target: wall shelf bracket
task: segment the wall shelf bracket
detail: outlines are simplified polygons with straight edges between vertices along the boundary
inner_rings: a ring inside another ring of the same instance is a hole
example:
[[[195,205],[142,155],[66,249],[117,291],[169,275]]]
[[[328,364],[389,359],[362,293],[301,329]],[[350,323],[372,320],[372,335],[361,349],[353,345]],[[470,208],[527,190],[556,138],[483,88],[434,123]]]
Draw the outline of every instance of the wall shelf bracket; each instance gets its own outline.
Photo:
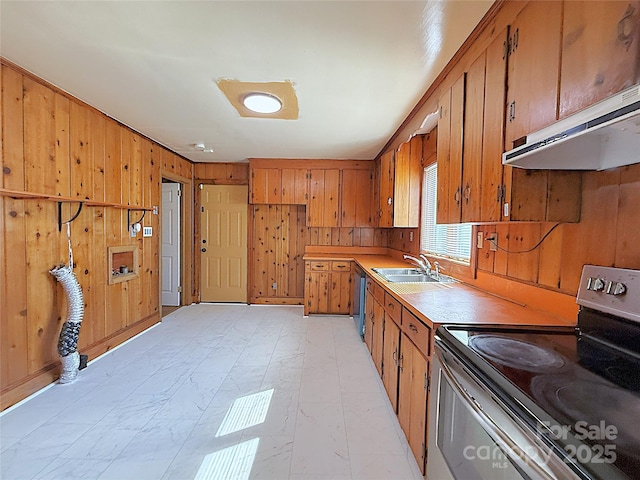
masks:
[[[62,229],[62,225],[64,224],[68,224],[72,222],[78,217],[81,212],[83,206],[83,202],[82,201],[78,202],[79,204],[78,208],[75,214],[67,221],[63,222],[62,219],[62,204],[67,202],[59,201],[58,202],[58,230],[61,231]]]

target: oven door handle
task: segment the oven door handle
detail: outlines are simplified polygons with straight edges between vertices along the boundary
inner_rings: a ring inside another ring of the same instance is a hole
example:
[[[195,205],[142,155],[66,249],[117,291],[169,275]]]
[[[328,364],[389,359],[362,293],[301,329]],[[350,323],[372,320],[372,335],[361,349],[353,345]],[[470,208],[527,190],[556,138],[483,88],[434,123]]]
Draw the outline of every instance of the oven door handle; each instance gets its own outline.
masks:
[[[478,403],[464,388],[455,377],[446,363],[438,353],[435,354],[439,357],[442,372],[448,382],[464,400],[470,411],[479,422],[484,426],[487,433],[496,443],[503,453],[508,457],[532,478],[536,478],[552,480],[556,480],[555,476],[540,466],[526,451],[521,448],[486,414]]]

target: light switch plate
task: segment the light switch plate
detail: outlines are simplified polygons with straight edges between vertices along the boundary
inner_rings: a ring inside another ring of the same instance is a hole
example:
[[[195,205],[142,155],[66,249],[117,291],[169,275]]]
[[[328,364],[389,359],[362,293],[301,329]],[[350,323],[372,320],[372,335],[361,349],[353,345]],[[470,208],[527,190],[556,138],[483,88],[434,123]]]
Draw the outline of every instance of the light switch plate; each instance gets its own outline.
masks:
[[[143,237],[151,237],[152,235],[152,227],[150,226],[144,226],[143,229]]]

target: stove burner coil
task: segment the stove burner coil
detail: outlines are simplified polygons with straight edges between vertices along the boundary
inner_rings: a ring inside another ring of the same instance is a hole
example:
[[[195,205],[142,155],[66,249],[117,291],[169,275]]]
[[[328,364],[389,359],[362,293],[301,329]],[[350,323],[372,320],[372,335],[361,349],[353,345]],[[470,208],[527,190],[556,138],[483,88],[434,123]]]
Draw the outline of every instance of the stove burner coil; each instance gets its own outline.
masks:
[[[470,338],[469,345],[478,353],[490,360],[499,364],[531,372],[540,372],[559,369],[565,365],[565,358],[559,353],[554,350],[546,349],[524,341],[492,334],[480,334]]]

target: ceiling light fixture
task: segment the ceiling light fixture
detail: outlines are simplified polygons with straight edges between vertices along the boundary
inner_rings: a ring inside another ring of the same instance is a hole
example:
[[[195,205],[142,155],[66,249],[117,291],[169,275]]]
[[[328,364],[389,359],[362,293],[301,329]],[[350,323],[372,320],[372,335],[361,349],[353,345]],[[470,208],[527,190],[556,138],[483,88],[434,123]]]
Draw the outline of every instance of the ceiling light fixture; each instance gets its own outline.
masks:
[[[195,149],[204,153],[213,153],[213,148],[209,148],[204,145],[206,144],[200,143],[196,144],[194,146]]]
[[[264,93],[250,93],[243,97],[243,105],[248,109],[254,112],[264,114],[271,114],[280,111],[282,107],[282,103],[280,99],[272,95]]]

